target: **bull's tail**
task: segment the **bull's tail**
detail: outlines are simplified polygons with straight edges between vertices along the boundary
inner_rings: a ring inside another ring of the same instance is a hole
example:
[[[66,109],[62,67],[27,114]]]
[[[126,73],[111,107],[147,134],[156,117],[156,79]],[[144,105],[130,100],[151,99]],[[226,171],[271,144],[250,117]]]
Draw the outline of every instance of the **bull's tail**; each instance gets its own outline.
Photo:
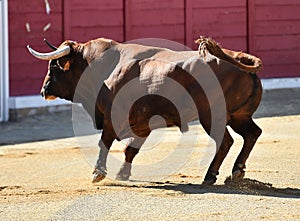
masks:
[[[252,73],[256,73],[260,71],[262,67],[262,60],[252,55],[242,52],[238,52],[227,49],[221,48],[219,44],[212,39],[210,38],[202,37],[202,36],[194,42],[199,43],[199,54],[205,56],[207,52],[221,59],[231,63],[235,65],[240,69],[247,72]]]

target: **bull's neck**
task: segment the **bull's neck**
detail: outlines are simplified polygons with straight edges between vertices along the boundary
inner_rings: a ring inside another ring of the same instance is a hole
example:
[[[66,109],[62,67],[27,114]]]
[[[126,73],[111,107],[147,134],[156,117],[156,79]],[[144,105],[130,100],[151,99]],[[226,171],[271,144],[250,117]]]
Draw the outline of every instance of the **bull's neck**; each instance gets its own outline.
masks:
[[[101,38],[98,39],[92,40],[82,45],[83,51],[83,57],[89,64],[95,60],[100,59],[103,54],[103,53],[111,48],[118,43],[112,40]]]

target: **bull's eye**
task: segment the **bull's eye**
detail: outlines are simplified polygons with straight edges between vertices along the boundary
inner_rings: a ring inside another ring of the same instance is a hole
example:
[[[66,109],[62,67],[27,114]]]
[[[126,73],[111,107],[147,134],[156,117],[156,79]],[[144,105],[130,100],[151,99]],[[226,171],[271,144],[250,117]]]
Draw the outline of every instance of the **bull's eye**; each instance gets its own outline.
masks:
[[[57,65],[61,70],[65,70],[64,69],[60,64],[58,59],[57,61]]]

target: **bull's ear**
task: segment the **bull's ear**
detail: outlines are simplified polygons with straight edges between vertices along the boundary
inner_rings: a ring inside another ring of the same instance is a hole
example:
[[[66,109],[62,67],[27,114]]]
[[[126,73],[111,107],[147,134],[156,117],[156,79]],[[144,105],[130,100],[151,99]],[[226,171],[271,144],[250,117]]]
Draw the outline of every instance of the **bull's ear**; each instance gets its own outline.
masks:
[[[71,62],[70,60],[65,58],[60,58],[62,59],[57,60],[57,64],[61,70],[66,71],[70,70]]]
[[[64,65],[63,69],[65,70],[63,71],[68,71],[70,68],[70,61],[68,60]]]

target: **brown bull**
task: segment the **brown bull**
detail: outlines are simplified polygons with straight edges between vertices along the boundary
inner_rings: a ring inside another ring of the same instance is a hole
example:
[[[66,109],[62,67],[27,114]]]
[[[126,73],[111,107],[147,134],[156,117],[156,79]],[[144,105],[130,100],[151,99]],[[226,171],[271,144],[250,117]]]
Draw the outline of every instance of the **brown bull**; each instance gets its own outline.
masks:
[[[232,170],[232,178],[236,179],[244,177],[245,163],[257,139],[261,133],[261,129],[253,122],[252,117],[260,102],[262,93],[261,82],[255,73],[261,69],[262,64],[260,59],[244,53],[223,49],[211,39],[201,37],[196,41],[199,45],[199,51],[173,51],[168,49],[134,44],[123,44],[107,39],[98,39],[82,44],[71,41],[66,41],[57,48],[46,42],[55,51],[47,53],[40,53],[35,51],[28,46],[30,53],[39,59],[50,60],[48,72],[45,78],[41,93],[46,100],[54,99],[58,97],[75,102],[81,103],[91,116],[97,129],[104,129],[99,143],[100,151],[93,175],[93,182],[98,182],[106,177],[106,161],[109,149],[115,139],[131,138],[125,150],[125,161],[117,176],[118,179],[126,180],[130,177],[131,163],[153,128],[178,126],[182,132],[187,131],[189,122],[199,119],[204,129],[216,141],[217,151],[203,182],[210,185],[215,182],[220,167],[234,141],[226,128],[227,124],[244,139],[244,144]],[[165,121],[153,120],[155,115],[161,116]]]

